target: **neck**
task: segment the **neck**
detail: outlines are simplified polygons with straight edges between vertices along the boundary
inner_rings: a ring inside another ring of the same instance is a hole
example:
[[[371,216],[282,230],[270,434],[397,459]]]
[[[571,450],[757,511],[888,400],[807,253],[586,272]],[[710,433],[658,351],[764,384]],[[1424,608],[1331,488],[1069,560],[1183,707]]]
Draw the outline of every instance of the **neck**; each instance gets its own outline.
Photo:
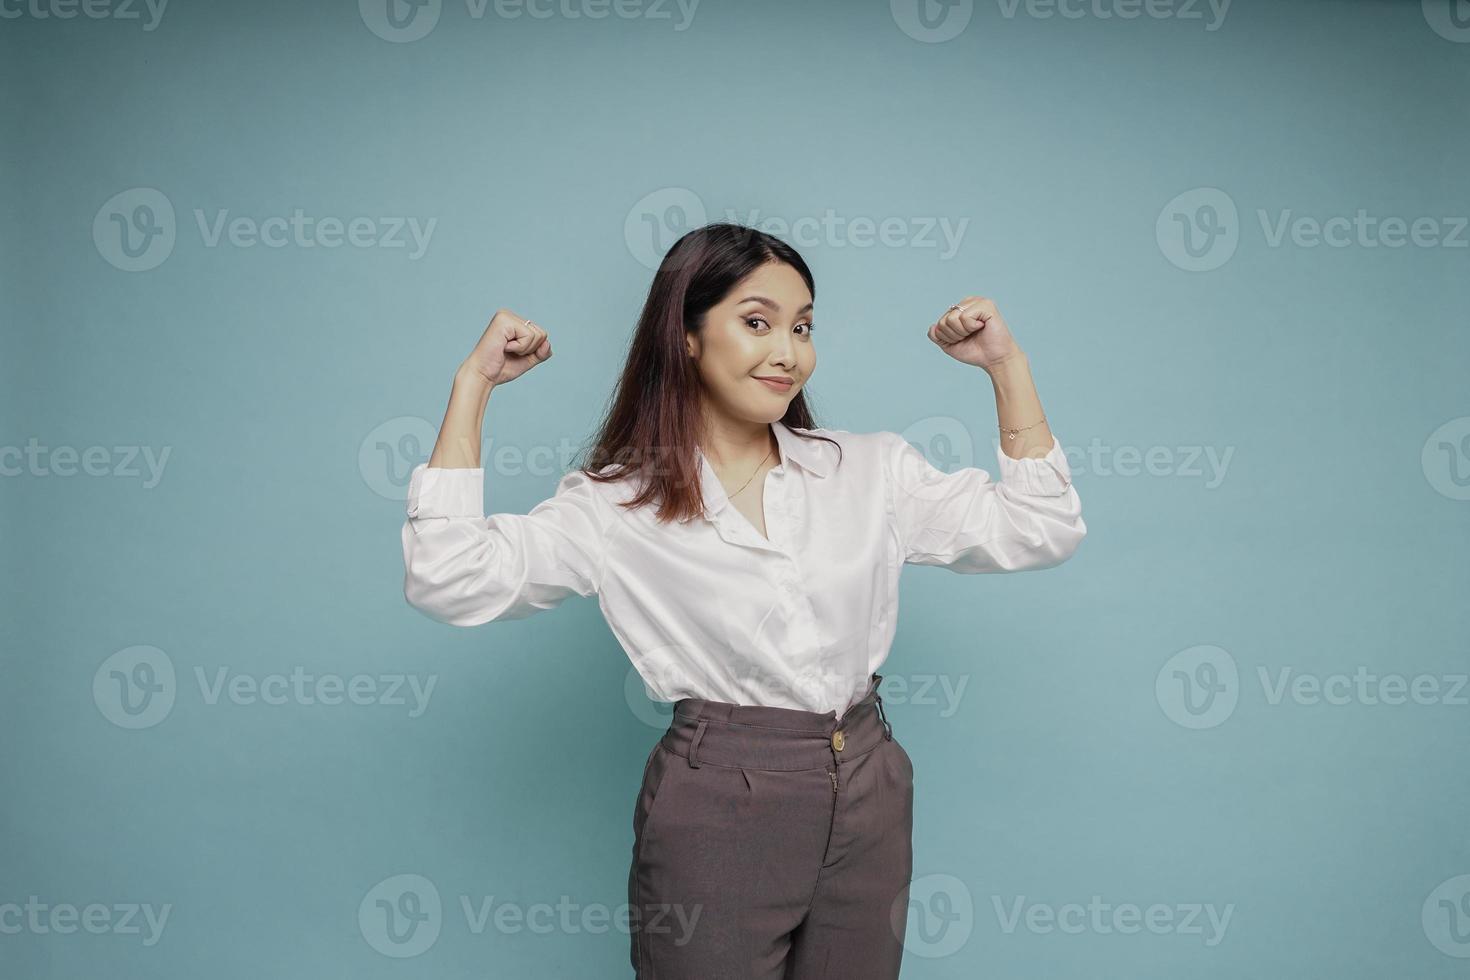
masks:
[[[741,472],[754,471],[766,460],[774,466],[780,459],[779,448],[772,424],[725,418],[707,420],[701,444],[702,451],[716,467]]]

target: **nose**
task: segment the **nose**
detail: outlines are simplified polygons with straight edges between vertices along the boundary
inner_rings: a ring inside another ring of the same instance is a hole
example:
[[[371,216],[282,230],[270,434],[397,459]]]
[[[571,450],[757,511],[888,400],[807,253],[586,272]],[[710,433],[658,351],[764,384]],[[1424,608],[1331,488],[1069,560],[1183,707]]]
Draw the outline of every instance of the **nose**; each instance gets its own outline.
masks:
[[[773,331],[776,335],[772,342],[772,356],[776,359],[775,363],[780,365],[789,373],[793,369],[796,362],[795,347],[789,332]]]

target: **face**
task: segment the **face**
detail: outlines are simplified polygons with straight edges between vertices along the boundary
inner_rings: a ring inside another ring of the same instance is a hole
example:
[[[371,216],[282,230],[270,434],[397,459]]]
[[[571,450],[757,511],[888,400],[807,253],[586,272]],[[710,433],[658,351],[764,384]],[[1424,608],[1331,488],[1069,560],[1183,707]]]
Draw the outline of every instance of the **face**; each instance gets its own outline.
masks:
[[[722,301],[707,312],[703,329],[686,334],[686,347],[697,362],[711,409],[749,421],[769,423],[781,419],[816,367],[816,353],[812,338],[813,300],[804,280],[790,265],[772,261],[760,267],[736,285]],[[760,378],[790,379],[790,385],[768,383]]]

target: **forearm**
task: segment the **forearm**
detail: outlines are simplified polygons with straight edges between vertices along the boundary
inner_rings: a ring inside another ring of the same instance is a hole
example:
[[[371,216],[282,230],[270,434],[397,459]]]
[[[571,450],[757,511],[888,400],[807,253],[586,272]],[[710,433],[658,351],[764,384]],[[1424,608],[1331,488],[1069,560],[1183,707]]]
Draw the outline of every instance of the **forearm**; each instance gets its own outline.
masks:
[[[1027,356],[1022,352],[1018,351],[988,372],[993,383],[999,428],[997,432],[1003,452],[1011,458],[1040,457],[1045,455],[1053,445],[1053,436],[1048,424],[1042,420],[1044,414],[1032,377]],[[1000,429],[1023,428],[1012,438]]]
[[[427,464],[431,468],[479,468],[481,464],[481,443],[485,416],[490,394],[494,386],[472,368],[463,366],[456,372],[449,401],[435,446]]]

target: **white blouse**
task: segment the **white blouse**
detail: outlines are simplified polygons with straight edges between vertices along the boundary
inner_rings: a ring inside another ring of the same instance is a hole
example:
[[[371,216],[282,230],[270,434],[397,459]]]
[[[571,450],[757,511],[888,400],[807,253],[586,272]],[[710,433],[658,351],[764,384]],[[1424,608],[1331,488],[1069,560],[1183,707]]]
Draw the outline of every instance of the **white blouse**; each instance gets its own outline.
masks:
[[[769,540],[732,504],[703,451],[698,451],[706,516],[660,525],[652,518],[652,503],[632,512],[615,504],[634,495],[630,480],[602,485],[573,469],[528,514],[484,513],[482,468],[413,468],[401,536],[405,566],[404,596],[411,605],[433,619],[459,627],[527,617],[575,595],[597,596],[601,612],[655,701],[690,697],[840,713],[858,700],[887,656],[896,629],[900,572],[904,564],[940,566],[959,573],[1009,572],[1053,567],[1072,555],[1087,532],[1068,463],[1057,441],[1044,457],[1013,459],[996,448],[1001,480],[974,466],[941,472],[898,433],[792,428],[776,421],[774,429],[782,459],[765,477],[763,503]],[[821,441],[800,438],[796,432],[814,432],[836,440],[843,450]]]

